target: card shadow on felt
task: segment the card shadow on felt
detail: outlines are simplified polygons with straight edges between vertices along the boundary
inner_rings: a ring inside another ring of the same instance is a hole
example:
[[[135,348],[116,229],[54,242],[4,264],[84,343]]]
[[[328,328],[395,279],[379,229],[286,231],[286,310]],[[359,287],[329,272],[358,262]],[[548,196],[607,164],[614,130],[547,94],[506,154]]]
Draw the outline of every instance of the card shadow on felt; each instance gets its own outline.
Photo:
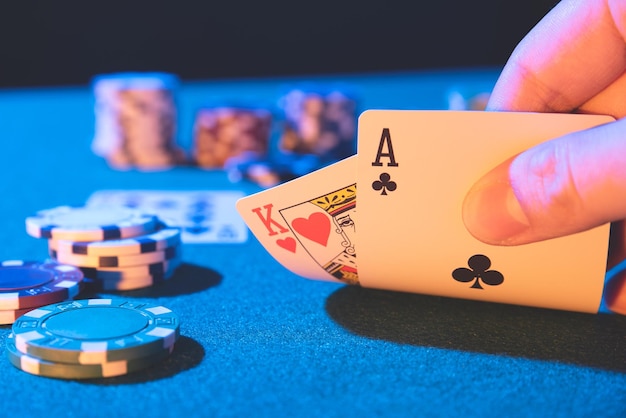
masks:
[[[326,301],[325,309],[333,320],[348,331],[363,337],[423,347],[431,347],[555,362],[589,367],[619,372],[626,372],[626,339],[623,334],[626,327],[626,316],[606,314],[587,314],[439,297],[362,288],[357,286],[346,286],[331,294]]]
[[[146,368],[129,374],[116,377],[78,380],[79,383],[107,386],[142,383],[158,380],[171,377],[179,373],[193,368],[200,364],[205,355],[205,351],[201,344],[191,338],[184,336],[180,336],[171,355],[162,361]]]

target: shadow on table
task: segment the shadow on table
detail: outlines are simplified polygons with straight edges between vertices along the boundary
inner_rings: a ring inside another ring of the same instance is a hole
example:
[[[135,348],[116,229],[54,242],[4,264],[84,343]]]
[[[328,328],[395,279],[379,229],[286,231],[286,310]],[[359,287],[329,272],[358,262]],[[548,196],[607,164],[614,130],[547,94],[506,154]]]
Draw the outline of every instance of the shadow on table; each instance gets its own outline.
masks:
[[[337,291],[327,299],[326,310],[332,319],[352,333],[369,338],[413,345],[560,362],[621,372],[626,372],[626,316],[602,314],[596,315],[438,297],[369,289],[349,285]]]
[[[79,380],[78,382],[85,384],[101,385],[105,386],[142,383],[159,380],[165,378],[171,377],[179,373],[196,367],[203,359],[205,355],[204,348],[196,341],[189,337],[181,336],[176,343],[174,350],[170,356],[161,362],[142,370],[130,374],[117,377],[102,378],[96,379]]]
[[[187,263],[183,263],[177,269],[172,277],[164,281],[151,286],[135,290],[123,291],[103,291],[95,292],[95,294],[113,294],[125,297],[169,297],[196,293],[221,284],[222,278],[221,274],[213,270],[199,265]]]

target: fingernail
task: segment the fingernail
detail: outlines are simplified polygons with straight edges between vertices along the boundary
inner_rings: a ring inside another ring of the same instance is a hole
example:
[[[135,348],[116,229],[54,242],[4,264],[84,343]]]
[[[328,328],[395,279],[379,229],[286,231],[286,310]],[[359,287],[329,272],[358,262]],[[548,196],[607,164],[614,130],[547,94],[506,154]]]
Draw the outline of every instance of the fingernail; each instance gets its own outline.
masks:
[[[463,205],[463,220],[469,232],[476,238],[486,243],[500,245],[513,244],[516,237],[528,229],[530,224],[514,192],[509,179],[509,168],[511,159],[496,168],[479,180],[468,193]]]

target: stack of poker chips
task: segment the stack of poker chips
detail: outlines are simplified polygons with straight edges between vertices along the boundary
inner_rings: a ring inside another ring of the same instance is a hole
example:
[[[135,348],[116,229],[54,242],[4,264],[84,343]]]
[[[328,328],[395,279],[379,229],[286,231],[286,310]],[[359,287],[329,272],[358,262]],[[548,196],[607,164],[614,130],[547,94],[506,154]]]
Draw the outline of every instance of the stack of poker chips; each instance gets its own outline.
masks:
[[[357,107],[356,100],[348,93],[335,89],[330,89],[317,86],[304,88],[292,89],[279,99],[279,106],[283,121],[275,153],[272,149],[267,159],[256,159],[245,156],[232,158],[226,167],[230,181],[236,182],[244,179],[249,180],[263,187],[271,187],[288,180],[307,174],[325,166],[350,156],[356,152],[356,141]]]
[[[280,148],[284,153],[299,155],[316,155],[323,161],[336,161],[354,154],[356,150],[356,101],[347,94],[338,90],[330,90],[324,93],[320,89],[316,90],[294,89],[283,96],[280,101],[280,106],[284,114],[285,121],[283,131],[279,143]]]
[[[32,310],[53,303],[64,301],[73,298],[81,292],[84,286],[83,274],[80,269],[74,266],[60,263],[53,260],[41,261],[8,260],[0,263],[0,324],[12,324],[17,318]]]
[[[26,229],[28,234],[34,237],[48,239],[49,255],[59,262],[78,267],[93,290],[115,291],[132,290],[146,287],[170,279],[181,262],[181,232],[179,228],[171,227],[155,216],[130,208],[117,206],[111,207],[79,207],[62,206],[44,210],[26,219]]]
[[[196,114],[194,129],[192,157],[196,165],[203,168],[224,168],[232,158],[256,160],[267,157],[268,145],[272,120],[272,114],[267,110],[263,109],[232,106],[201,107]]]
[[[14,322],[11,333],[5,341],[6,352],[9,360],[16,368],[34,375],[65,379],[88,379],[120,376],[152,366],[166,359],[172,352],[180,334],[180,321],[177,315],[166,307],[152,304],[121,299],[85,299],[52,304],[38,308],[26,313]]]
[[[178,82],[174,75],[163,73],[121,73],[96,77],[93,81],[93,90],[95,97],[95,132],[92,148],[95,153],[105,158],[111,166],[120,169],[138,168],[144,170],[156,170],[169,168],[185,162],[185,154],[177,145],[175,140],[177,115],[174,97]]]

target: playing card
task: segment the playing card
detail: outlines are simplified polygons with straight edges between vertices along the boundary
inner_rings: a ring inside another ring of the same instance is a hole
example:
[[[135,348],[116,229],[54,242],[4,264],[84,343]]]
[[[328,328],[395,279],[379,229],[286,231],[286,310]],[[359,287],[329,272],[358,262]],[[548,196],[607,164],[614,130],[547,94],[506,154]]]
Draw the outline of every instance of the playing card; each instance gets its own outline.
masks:
[[[358,283],[357,273],[355,235],[357,222],[356,213],[356,157],[351,157],[313,173],[237,201],[237,209],[253,233],[276,260],[295,273],[308,278],[349,283]]]
[[[480,300],[592,312],[598,312],[603,289],[608,245],[609,225],[566,237],[521,246],[505,247],[484,244],[471,236],[462,222],[462,203],[471,186],[488,171],[506,159],[543,141],[614,120],[606,116],[516,113],[429,111],[366,111],[359,118],[357,184],[359,188],[358,273],[361,286]]]
[[[238,191],[223,191],[197,190],[191,191],[173,190],[101,190],[91,195],[87,202],[87,206],[104,206],[118,205],[136,208],[158,216],[167,221],[170,225],[180,227],[182,231],[182,242],[187,243],[241,243],[246,241],[248,233],[244,222],[233,210],[236,201],[245,194]]]

